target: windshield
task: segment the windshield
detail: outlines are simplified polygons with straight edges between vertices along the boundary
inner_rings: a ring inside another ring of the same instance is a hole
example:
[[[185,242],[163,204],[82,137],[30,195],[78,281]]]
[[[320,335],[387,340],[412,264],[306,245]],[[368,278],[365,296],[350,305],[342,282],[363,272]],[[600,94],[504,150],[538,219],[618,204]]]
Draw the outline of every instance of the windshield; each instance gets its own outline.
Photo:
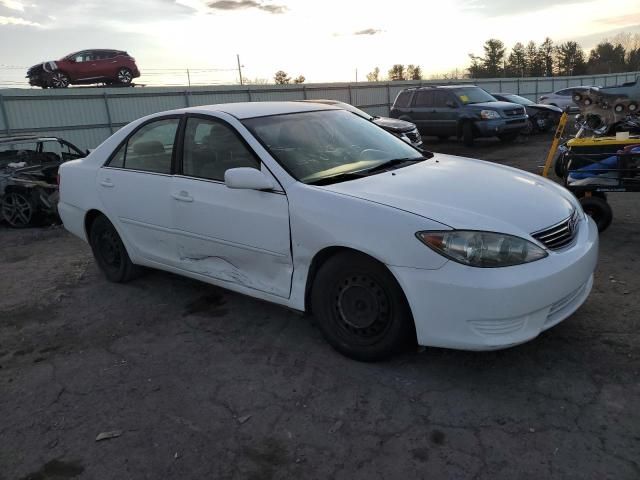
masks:
[[[391,162],[416,161],[424,158],[424,154],[415,149],[402,140],[363,118],[343,110],[326,110],[246,119],[243,123],[266,147],[278,162],[296,179],[305,183],[313,183],[323,179],[340,177],[344,179],[346,174],[371,170]]]
[[[506,101],[522,105],[532,105],[535,103],[534,102],[526,98],[516,95],[503,95]]]
[[[470,87],[466,88],[455,89],[455,93],[459,100],[465,105],[478,103],[493,102],[497,101],[496,99],[484,90],[478,87]]]

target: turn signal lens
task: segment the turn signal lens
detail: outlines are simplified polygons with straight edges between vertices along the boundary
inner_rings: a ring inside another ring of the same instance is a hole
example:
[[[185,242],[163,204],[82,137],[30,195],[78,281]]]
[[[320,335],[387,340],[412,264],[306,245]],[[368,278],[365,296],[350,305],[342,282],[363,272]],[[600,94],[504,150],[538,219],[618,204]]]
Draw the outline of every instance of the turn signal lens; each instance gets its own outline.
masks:
[[[513,266],[532,262],[549,256],[543,249],[531,242],[518,237],[499,233],[474,231],[454,231],[431,231],[419,232],[415,235],[426,245],[440,254],[450,259],[468,266],[488,268]]]

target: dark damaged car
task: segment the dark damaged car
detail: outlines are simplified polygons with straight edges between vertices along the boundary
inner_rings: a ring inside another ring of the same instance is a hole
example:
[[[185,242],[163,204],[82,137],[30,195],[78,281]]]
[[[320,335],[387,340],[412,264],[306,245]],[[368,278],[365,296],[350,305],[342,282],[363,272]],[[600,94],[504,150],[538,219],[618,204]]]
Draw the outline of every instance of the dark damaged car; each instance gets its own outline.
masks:
[[[518,104],[524,107],[528,116],[527,124],[523,132],[525,134],[532,134],[538,132],[547,132],[558,123],[563,112],[561,108],[553,105],[542,104],[538,104],[524,97],[515,94],[507,93],[491,93],[491,95],[500,101]]]
[[[13,136],[9,137],[0,137],[0,219],[16,229],[38,224],[44,221],[57,219],[58,186],[57,177],[59,166],[66,161],[84,157],[87,154],[71,143],[58,137],[22,136]]]
[[[335,100],[318,99],[306,100],[304,102],[318,103],[335,106],[351,112],[372,122],[387,131],[399,137],[416,148],[422,149],[423,143],[421,136],[415,124],[410,122],[387,117],[373,116],[354,106],[346,103]]]

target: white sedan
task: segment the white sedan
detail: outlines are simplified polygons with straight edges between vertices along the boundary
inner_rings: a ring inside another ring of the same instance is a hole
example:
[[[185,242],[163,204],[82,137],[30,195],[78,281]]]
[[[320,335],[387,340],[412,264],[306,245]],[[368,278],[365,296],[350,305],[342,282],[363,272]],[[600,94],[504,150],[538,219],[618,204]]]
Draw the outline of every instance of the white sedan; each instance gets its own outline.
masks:
[[[597,260],[598,235],[594,222],[583,212],[578,201],[564,188],[531,173],[476,160],[421,152],[376,125],[352,113],[326,105],[295,102],[256,102],[196,107],[155,114],[135,121],[117,132],[85,158],[61,165],[59,211],[66,229],[90,243],[97,262],[109,281],[123,282],[133,278],[139,266],[162,269],[312,314],[329,343],[342,353],[362,361],[384,358],[412,341],[422,345],[475,350],[504,348],[525,342],[571,315],[588,297]]]

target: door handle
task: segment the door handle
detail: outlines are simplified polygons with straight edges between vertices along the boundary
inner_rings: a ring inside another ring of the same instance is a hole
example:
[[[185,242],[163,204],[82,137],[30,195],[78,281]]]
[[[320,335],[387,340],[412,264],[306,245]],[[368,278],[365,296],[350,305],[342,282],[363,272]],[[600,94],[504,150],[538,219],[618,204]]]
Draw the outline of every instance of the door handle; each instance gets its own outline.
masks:
[[[186,191],[183,190],[178,193],[175,193],[171,195],[174,199],[179,201],[186,202],[193,202],[194,198],[192,196],[188,195],[190,194]]]
[[[116,185],[113,183],[112,183],[110,179],[106,179],[100,182],[101,187],[102,186],[108,188],[112,188]]]

